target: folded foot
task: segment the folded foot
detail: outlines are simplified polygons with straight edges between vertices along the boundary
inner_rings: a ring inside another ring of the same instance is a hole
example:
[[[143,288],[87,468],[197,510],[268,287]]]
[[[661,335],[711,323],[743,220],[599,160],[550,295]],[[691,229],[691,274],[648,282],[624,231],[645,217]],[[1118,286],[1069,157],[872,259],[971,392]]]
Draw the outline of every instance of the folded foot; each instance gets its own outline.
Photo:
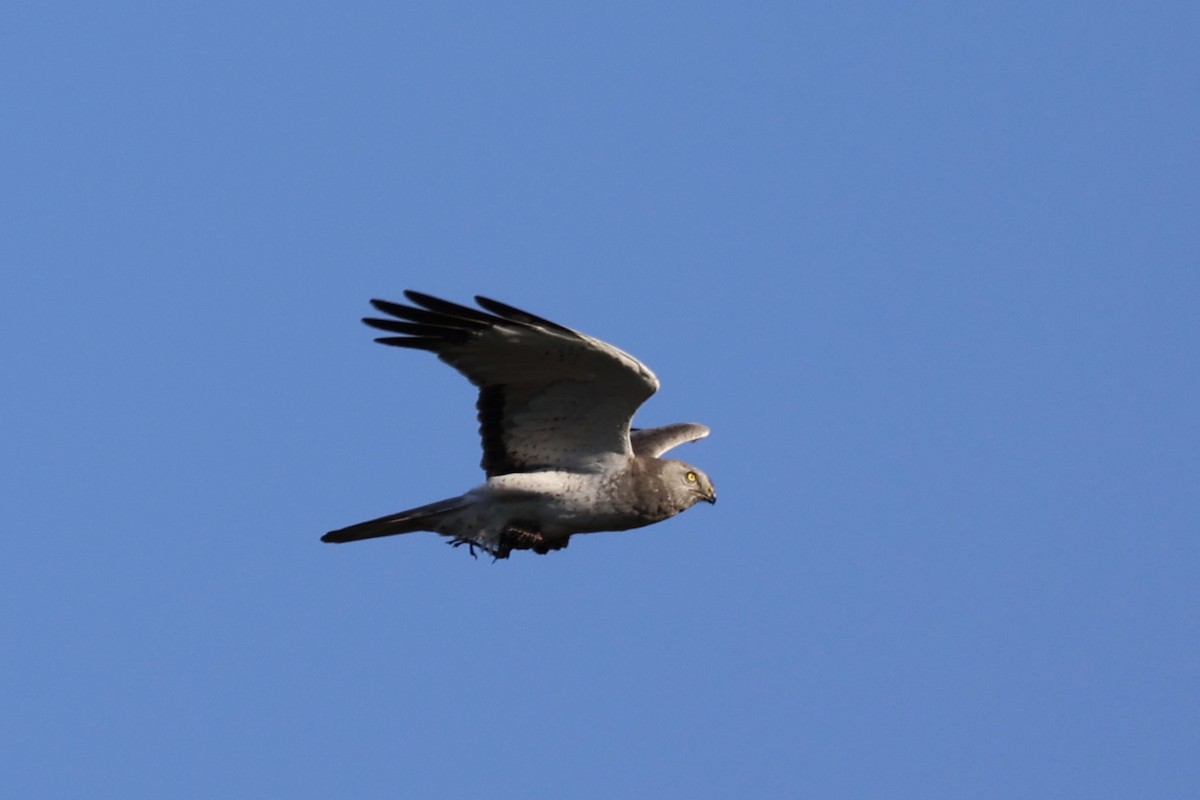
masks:
[[[497,538],[494,546],[486,545],[476,540],[457,537],[448,543],[453,547],[467,546],[472,557],[476,557],[476,547],[492,556],[494,560],[507,559],[513,550],[530,550],[539,554],[545,554],[551,551],[566,548],[569,543],[569,537],[550,539],[544,536],[541,532],[530,526],[508,525]]]

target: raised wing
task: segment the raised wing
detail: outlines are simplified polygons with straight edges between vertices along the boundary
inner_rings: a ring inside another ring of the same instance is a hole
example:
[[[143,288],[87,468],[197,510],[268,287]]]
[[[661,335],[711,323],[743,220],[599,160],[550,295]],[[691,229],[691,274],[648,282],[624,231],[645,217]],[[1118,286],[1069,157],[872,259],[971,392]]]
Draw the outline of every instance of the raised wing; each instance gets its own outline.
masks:
[[[631,455],[630,420],[636,410],[660,385],[652,372],[634,357],[609,344],[537,316],[484,297],[475,297],[483,311],[411,291],[404,291],[412,306],[375,299],[370,302],[376,309],[395,318],[364,318],[366,325],[397,335],[376,338],[382,344],[428,350],[459,371],[481,390],[477,404],[483,450],[482,466],[488,476],[548,468],[596,470],[613,455]]]
[[[635,454],[644,456],[657,457],[682,444],[695,441],[709,435],[710,431],[708,427],[697,423],[678,423],[660,427],[644,429],[632,429],[630,434],[632,448]]]

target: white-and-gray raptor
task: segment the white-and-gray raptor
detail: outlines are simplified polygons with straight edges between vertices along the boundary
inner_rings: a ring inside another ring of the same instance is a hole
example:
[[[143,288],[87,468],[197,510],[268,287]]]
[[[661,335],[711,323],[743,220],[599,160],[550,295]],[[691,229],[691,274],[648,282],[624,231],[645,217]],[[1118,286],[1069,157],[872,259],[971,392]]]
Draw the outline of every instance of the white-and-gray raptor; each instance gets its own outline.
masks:
[[[477,405],[486,481],[464,494],[327,533],[321,540],[338,543],[427,530],[453,538],[451,544],[480,548],[498,559],[518,548],[540,553],[565,548],[572,534],[633,529],[665,520],[702,501],[716,503],[715,489],[705,473],[681,461],[660,457],[671,448],[709,435],[707,426],[685,422],[651,429],[630,428],[635,410],[659,388],[659,380],[643,363],[614,346],[548,320],[481,296],[475,298],[482,311],[411,291],[404,293],[413,306],[372,299],[373,307],[391,318],[364,318],[364,323],[390,334],[375,340],[383,344],[431,351],[469,379],[480,390]]]

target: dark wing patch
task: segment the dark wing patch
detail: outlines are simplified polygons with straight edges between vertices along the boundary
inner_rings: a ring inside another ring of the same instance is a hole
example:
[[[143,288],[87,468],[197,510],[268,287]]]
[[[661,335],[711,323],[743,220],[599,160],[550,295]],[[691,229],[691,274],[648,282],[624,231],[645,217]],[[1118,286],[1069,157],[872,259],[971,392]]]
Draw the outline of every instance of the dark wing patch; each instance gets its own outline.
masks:
[[[511,458],[505,445],[504,424],[504,416],[506,385],[493,385],[481,388],[476,406],[478,414],[479,428],[483,453],[481,466],[488,477],[520,471],[520,465]]]

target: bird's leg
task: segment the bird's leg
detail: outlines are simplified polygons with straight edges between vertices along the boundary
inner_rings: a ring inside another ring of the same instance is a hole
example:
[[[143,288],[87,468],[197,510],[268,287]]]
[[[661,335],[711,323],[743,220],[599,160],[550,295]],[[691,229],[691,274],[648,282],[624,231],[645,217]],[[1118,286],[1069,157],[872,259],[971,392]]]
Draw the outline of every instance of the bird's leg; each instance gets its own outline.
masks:
[[[467,546],[472,557],[477,559],[476,547],[492,556],[493,560],[506,559],[513,548],[505,545],[502,540],[495,549],[475,540],[460,537],[447,542],[452,547],[457,548],[463,545]]]
[[[498,538],[498,546],[493,555],[499,558],[507,558],[511,551],[517,549],[531,550],[539,554],[545,554],[552,550],[557,550],[567,547],[568,538],[558,539],[549,539],[540,531],[536,525],[517,521],[506,525]]]
[[[452,548],[457,548],[465,544],[468,546],[469,552],[472,557],[477,559],[478,557],[475,552],[476,545],[477,546],[483,547],[472,540],[460,537],[452,540],[448,543]]]
[[[541,533],[532,526],[521,523],[510,523],[503,529],[498,538],[498,544],[506,553],[514,549],[533,549],[541,543],[543,539]]]
[[[539,555],[567,547],[569,538],[548,539],[538,530],[536,525],[522,522],[508,523],[497,536],[494,545],[487,545],[473,539],[458,537],[447,543],[454,547],[467,546],[472,557],[477,558],[476,547],[492,556],[494,560],[508,559],[513,550],[531,550]]]
[[[568,546],[570,537],[556,540],[548,540],[544,539],[540,544],[532,548],[536,554],[546,554],[550,551],[564,549]]]

